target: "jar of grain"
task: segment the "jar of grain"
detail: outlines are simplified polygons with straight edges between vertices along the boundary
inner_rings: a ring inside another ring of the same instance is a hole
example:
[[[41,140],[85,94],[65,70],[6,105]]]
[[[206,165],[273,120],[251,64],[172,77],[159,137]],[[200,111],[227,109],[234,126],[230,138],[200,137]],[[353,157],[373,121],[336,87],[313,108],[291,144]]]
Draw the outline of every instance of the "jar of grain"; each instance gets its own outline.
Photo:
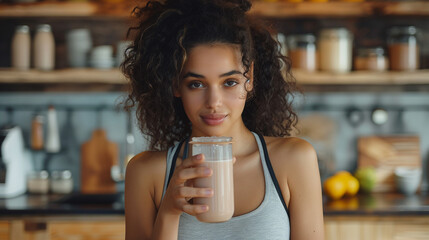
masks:
[[[49,175],[47,171],[43,170],[41,171],[36,171],[32,172],[27,175],[27,188],[29,193],[38,194],[47,194],[49,191]]]
[[[387,69],[388,65],[388,61],[386,57],[385,56],[385,52],[383,48],[381,47],[377,47],[373,48],[361,48],[356,51],[356,55],[354,59],[354,66],[355,70],[359,70],[380,71],[384,71]]]
[[[388,45],[390,60],[390,69],[397,71],[404,71],[415,70],[419,68],[419,50],[418,41],[417,37],[418,31],[415,26],[409,26],[405,27],[397,27],[391,28],[388,32]]]
[[[310,34],[303,34],[301,35],[292,35],[287,38],[288,51],[288,55],[292,62],[292,68],[296,69],[300,69],[308,71],[316,71],[316,39],[314,35]]]
[[[352,33],[345,28],[334,28],[330,29],[323,29],[320,33],[318,44],[320,69],[323,71],[336,72],[345,73],[343,72],[348,72],[351,70],[352,60],[352,53],[353,37]]]
[[[71,172],[68,170],[64,170],[60,171],[53,171],[51,174],[51,180],[50,185],[51,191],[52,193],[61,194],[67,194],[72,192],[73,190],[73,181]]]

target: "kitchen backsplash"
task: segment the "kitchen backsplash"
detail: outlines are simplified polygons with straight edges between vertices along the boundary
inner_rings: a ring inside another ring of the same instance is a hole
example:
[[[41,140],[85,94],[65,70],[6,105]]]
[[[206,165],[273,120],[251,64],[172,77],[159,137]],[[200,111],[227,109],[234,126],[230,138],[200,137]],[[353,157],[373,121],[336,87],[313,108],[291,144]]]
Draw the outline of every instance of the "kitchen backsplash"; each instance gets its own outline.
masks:
[[[422,189],[428,189],[428,181],[427,176],[429,152],[429,95],[424,92],[420,93],[391,92],[385,93],[324,93],[306,93],[304,96],[300,95],[295,98],[295,105],[299,113],[299,121],[298,130],[296,134],[310,141],[317,150],[323,178],[337,170],[344,170],[355,171],[357,164],[357,137],[373,135],[417,135],[420,139],[420,148],[424,173]],[[111,93],[0,93],[0,127],[10,121],[22,128],[26,146],[30,145],[31,122],[34,114],[38,112],[45,116],[49,105],[57,106],[58,123],[62,147],[62,152],[54,154],[49,164],[49,170],[69,169],[72,173],[76,190],[80,188],[80,145],[91,138],[93,130],[100,127],[106,130],[108,139],[119,146],[119,159],[122,163],[126,157],[127,114],[117,106],[125,96],[124,92]],[[135,138],[134,154],[147,149],[147,142],[140,132],[133,118],[132,132]],[[41,169],[46,155],[43,151],[33,151],[31,155],[35,169]],[[13,109],[12,113],[6,111],[5,105]],[[122,189],[124,184],[118,184],[118,190]],[[373,109],[381,109],[376,114]]]

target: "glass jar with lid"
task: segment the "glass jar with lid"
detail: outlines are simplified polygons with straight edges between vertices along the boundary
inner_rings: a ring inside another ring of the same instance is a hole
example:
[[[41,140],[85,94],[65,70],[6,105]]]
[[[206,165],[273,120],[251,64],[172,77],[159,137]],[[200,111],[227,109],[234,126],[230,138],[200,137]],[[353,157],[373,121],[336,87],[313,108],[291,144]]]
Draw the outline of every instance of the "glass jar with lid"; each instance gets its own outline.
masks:
[[[385,50],[381,47],[376,47],[372,48],[361,48],[356,51],[356,55],[354,59],[354,66],[355,70],[359,70],[380,71],[384,71],[387,69],[388,65],[388,61],[385,55]]]
[[[67,194],[72,192],[73,190],[73,181],[71,172],[68,170],[64,170],[60,171],[53,171],[51,174],[50,188],[52,193],[61,194]]]
[[[314,35],[310,34],[301,34],[299,35],[292,35],[287,38],[288,55],[292,62],[292,68],[296,69],[300,69],[308,71],[316,71],[316,39]]]
[[[418,32],[417,28],[413,26],[408,26],[404,27],[395,27],[391,28],[388,32],[388,45],[390,61],[390,70],[400,71],[415,70],[419,68],[419,49],[417,36]]]
[[[330,29],[322,29],[319,36],[318,43],[319,58],[320,68],[322,71],[339,72],[348,72],[351,70],[352,60],[352,54],[353,36],[351,32],[345,28],[332,28]]]
[[[49,191],[49,174],[46,170],[42,170],[40,171],[36,171],[30,172],[27,176],[27,189],[29,193],[38,194],[47,194]]]

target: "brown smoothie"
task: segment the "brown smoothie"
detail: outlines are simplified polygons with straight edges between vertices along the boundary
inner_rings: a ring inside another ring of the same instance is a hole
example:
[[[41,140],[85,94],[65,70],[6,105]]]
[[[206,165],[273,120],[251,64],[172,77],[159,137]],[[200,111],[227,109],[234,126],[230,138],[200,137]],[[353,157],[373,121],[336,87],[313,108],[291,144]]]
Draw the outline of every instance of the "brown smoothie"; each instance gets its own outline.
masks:
[[[222,160],[220,161],[207,161],[201,165],[211,168],[213,172],[211,177],[195,179],[194,186],[200,188],[212,188],[214,192],[213,197],[205,198],[195,198],[193,202],[196,204],[208,205],[209,209],[208,212],[203,213],[196,216],[199,221],[204,222],[221,222],[228,221],[233,216],[234,210],[234,198],[233,175],[233,160]]]

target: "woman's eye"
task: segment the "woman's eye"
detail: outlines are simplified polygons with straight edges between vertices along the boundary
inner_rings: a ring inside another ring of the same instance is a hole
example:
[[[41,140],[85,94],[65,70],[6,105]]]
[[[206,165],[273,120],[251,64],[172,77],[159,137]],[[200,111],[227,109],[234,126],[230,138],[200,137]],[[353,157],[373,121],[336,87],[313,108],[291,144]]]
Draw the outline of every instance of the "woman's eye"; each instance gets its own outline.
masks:
[[[203,87],[203,84],[200,82],[195,81],[188,84],[188,86],[189,88],[194,89]]]
[[[238,82],[234,80],[228,80],[223,84],[228,87],[232,87],[238,84]]]

